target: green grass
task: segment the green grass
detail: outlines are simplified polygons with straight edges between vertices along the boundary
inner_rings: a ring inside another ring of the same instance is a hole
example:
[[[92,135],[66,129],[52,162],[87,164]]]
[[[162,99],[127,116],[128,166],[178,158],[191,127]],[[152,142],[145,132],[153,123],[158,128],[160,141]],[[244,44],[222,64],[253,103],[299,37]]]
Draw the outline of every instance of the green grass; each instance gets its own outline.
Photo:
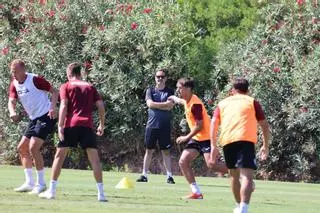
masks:
[[[124,175],[134,181],[139,174],[127,173],[104,172],[105,191],[108,197],[109,202],[105,203],[100,203],[96,201],[96,188],[91,171],[71,170],[63,170],[59,180],[57,196],[55,200],[44,200],[40,199],[36,196],[14,192],[13,189],[22,183],[24,178],[21,167],[5,166],[0,166],[0,213],[17,213],[21,212],[26,213],[37,213],[44,212],[49,213],[68,212],[82,213],[95,212],[114,212],[118,213],[131,212],[145,212],[156,213],[160,212],[171,213],[204,213],[208,212],[223,213],[231,213],[234,205],[233,197],[229,188],[229,180],[226,178],[212,178],[200,177],[196,179],[199,184],[204,195],[204,200],[182,200],[181,197],[189,193],[189,187],[183,177],[175,177],[176,185],[169,185],[165,183],[165,177],[160,175],[149,175],[149,183],[135,183],[135,189],[123,190],[115,189],[115,186]],[[269,181],[256,181],[256,190],[253,195],[249,211],[253,213],[320,213],[320,185],[313,184],[297,183],[271,182]],[[50,169],[46,169],[46,179],[49,180]]]

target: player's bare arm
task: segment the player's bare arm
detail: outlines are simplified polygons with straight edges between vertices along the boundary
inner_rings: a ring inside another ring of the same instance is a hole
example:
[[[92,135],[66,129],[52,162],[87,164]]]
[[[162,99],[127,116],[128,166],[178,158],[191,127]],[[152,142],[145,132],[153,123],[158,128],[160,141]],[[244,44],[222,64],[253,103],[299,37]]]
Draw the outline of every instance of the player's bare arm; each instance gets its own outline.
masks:
[[[64,139],[64,131],[63,131],[65,119],[67,114],[68,103],[68,99],[62,99],[60,104],[59,113],[58,130],[58,135],[60,140],[63,141]]]
[[[102,136],[104,132],[105,124],[105,109],[104,104],[102,100],[98,100],[96,103],[96,106],[98,110],[99,116],[99,125],[97,129],[97,133],[95,133],[99,136]]]
[[[21,120],[21,116],[20,115],[16,113],[16,109],[17,99],[15,98],[11,98],[10,96],[8,103],[8,107],[10,119],[14,122],[19,122]]]
[[[200,131],[203,127],[203,121],[201,120],[197,120],[196,122],[196,126],[192,129],[191,130],[188,135],[178,137],[176,140],[177,143],[179,144],[187,142]]]
[[[48,115],[51,119],[53,119],[57,118],[57,112],[56,105],[58,101],[59,94],[58,90],[53,87],[51,87],[51,90],[50,88],[49,93],[51,93],[51,104],[50,109]]]
[[[210,139],[211,147],[210,160],[212,164],[215,164],[217,153],[218,155],[217,141],[216,142],[219,125],[219,121],[220,122],[218,118],[213,117],[211,121],[210,130]]]
[[[266,119],[265,119],[258,122],[260,127],[261,127],[263,135],[263,144],[261,148],[259,153],[261,160],[266,160],[268,156],[269,152],[269,141],[271,137],[270,128],[268,123]]]

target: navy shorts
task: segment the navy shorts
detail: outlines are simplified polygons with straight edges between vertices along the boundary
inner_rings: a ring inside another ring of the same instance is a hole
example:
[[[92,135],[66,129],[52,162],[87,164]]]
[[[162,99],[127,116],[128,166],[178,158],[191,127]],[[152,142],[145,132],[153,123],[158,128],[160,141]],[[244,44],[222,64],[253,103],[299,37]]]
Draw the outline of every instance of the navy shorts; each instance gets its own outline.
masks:
[[[225,145],[223,148],[224,156],[226,163],[228,169],[243,168],[247,168],[256,170],[257,169],[255,152],[255,144],[251,142],[245,141],[238,141]]]
[[[196,141],[198,140],[191,139],[186,145],[184,149],[193,149],[197,150],[202,156],[205,153],[210,153],[211,151],[211,147],[210,140],[200,141]]]
[[[48,115],[48,113],[45,114],[33,120],[29,121],[28,125],[24,133],[24,136],[30,139],[32,137],[36,137],[40,138],[45,141],[46,140],[48,135],[53,132],[55,124],[56,124],[57,120],[58,119],[51,119]]]
[[[161,150],[166,150],[171,148],[172,147],[171,140],[171,136],[170,138],[171,132],[170,128],[166,129],[147,128],[145,130],[145,145],[147,149],[155,149],[156,147],[157,141]]]
[[[97,149],[97,145],[96,136],[94,130],[88,127],[76,126],[77,127],[72,127],[64,128],[64,141],[60,141],[58,144],[59,149],[60,148],[65,147],[69,147],[76,148],[79,144],[82,149],[91,148]]]

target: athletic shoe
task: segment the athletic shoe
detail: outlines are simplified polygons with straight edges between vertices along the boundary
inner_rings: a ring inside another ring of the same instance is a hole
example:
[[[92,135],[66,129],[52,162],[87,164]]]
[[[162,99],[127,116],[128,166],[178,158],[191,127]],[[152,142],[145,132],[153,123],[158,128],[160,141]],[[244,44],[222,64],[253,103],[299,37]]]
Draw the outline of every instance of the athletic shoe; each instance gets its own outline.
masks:
[[[174,177],[169,176],[171,177],[167,178],[167,183],[170,184],[175,184],[175,182],[173,178]]]
[[[40,194],[40,193],[45,191],[47,189],[46,185],[43,185],[37,184],[33,189],[30,193],[29,191],[29,194]]]
[[[194,193],[192,193],[184,197],[184,199],[203,199],[203,195],[200,193],[201,194]]]
[[[142,175],[141,174],[140,178],[137,179],[136,182],[148,182],[148,180],[146,176]]]
[[[240,213],[240,208],[239,207],[235,207],[233,211],[233,213]]]
[[[19,187],[14,189],[15,192],[29,192],[33,190],[34,186],[32,185],[30,185],[25,183],[23,184]]]
[[[40,198],[50,199],[54,199],[55,197],[55,192],[52,192],[48,190],[47,190],[43,192],[38,195]]]
[[[101,202],[107,202],[108,201],[104,195],[105,194],[98,194],[98,201]]]

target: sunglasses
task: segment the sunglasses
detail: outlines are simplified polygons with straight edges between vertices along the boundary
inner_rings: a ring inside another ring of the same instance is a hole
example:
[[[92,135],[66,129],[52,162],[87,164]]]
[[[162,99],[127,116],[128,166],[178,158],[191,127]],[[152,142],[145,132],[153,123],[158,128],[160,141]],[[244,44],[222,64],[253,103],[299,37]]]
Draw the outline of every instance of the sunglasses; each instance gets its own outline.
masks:
[[[155,77],[159,79],[163,79],[167,76],[157,76]]]

